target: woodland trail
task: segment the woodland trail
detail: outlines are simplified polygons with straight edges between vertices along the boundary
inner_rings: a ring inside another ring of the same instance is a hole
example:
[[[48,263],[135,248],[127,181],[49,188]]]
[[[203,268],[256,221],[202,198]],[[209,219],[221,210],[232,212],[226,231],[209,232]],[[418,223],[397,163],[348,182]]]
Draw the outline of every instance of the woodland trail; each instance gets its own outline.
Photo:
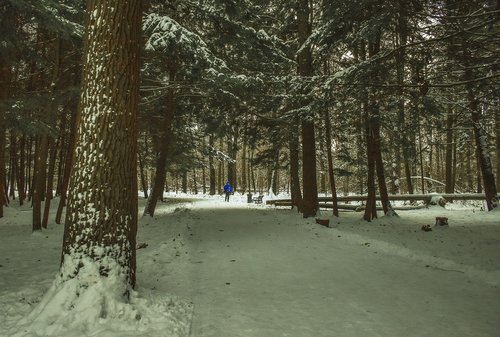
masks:
[[[500,312],[483,309],[498,306],[499,289],[469,279],[459,272],[440,270],[400,257],[388,254],[346,239],[343,232],[309,223],[290,213],[261,207],[249,207],[244,204],[220,204],[216,207],[196,201],[189,209],[181,208],[164,219],[180,229],[175,245],[175,257],[166,259],[160,267],[164,272],[157,289],[191,300],[194,305],[191,337],[258,337],[291,336],[295,337],[424,336],[442,337],[453,336],[494,337],[500,327]],[[476,303],[485,303],[484,308]]]

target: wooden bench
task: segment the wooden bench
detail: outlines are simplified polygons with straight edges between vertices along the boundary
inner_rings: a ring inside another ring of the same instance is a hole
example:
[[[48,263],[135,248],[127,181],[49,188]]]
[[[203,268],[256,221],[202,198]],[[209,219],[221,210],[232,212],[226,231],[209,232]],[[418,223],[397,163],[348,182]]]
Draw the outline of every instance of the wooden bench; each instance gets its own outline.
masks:
[[[254,197],[253,196],[252,201],[257,204],[261,204],[263,201],[263,195],[259,195],[259,196]]]

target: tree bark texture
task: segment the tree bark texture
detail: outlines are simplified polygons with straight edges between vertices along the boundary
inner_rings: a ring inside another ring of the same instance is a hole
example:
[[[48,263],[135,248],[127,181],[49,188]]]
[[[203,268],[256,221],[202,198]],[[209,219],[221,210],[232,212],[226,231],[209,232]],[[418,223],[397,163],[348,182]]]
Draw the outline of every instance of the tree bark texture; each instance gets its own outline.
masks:
[[[317,191],[316,157],[314,117],[312,113],[304,119],[303,118],[301,125],[303,170],[303,189],[302,212],[304,218],[314,217],[319,209]],[[299,0],[297,5],[298,40],[300,46],[304,43],[310,35],[312,30],[311,23],[311,14],[312,10],[310,0]],[[313,76],[311,48],[305,47],[298,53],[298,67],[297,72],[299,76]]]
[[[111,0],[88,0],[87,5],[86,30],[84,43],[82,83],[74,167],[71,175],[63,243],[62,265],[71,264],[75,268],[61,268],[62,277],[72,278],[89,263],[96,264],[102,277],[117,269],[124,282],[124,293],[135,286],[136,274],[137,190],[137,123],[141,38],[142,2],[138,0],[133,1]]]

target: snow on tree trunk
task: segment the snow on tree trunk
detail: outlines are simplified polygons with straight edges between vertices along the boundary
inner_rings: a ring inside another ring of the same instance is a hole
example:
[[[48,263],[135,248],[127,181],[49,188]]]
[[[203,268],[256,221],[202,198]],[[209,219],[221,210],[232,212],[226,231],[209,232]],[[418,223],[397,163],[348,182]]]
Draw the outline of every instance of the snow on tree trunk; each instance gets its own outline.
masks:
[[[142,10],[141,1],[101,0],[89,0],[87,4],[86,33],[84,43],[82,83],[74,164],[70,180],[62,255],[61,280],[79,279],[81,288],[88,289],[99,280],[83,279],[82,275],[95,275],[95,269],[104,280],[115,275],[116,291],[125,294],[135,286],[137,213],[137,180],[136,169],[137,140],[136,119],[138,107],[138,100]]]

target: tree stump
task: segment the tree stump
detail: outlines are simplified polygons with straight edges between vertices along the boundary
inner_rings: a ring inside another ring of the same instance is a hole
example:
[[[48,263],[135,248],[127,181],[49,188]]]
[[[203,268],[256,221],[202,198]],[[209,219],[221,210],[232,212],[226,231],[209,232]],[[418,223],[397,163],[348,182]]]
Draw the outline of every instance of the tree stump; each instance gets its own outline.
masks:
[[[448,224],[448,218],[446,217],[436,217],[435,227],[436,226],[447,226]]]
[[[316,218],[316,223],[326,227],[329,227],[329,219],[322,219]]]

